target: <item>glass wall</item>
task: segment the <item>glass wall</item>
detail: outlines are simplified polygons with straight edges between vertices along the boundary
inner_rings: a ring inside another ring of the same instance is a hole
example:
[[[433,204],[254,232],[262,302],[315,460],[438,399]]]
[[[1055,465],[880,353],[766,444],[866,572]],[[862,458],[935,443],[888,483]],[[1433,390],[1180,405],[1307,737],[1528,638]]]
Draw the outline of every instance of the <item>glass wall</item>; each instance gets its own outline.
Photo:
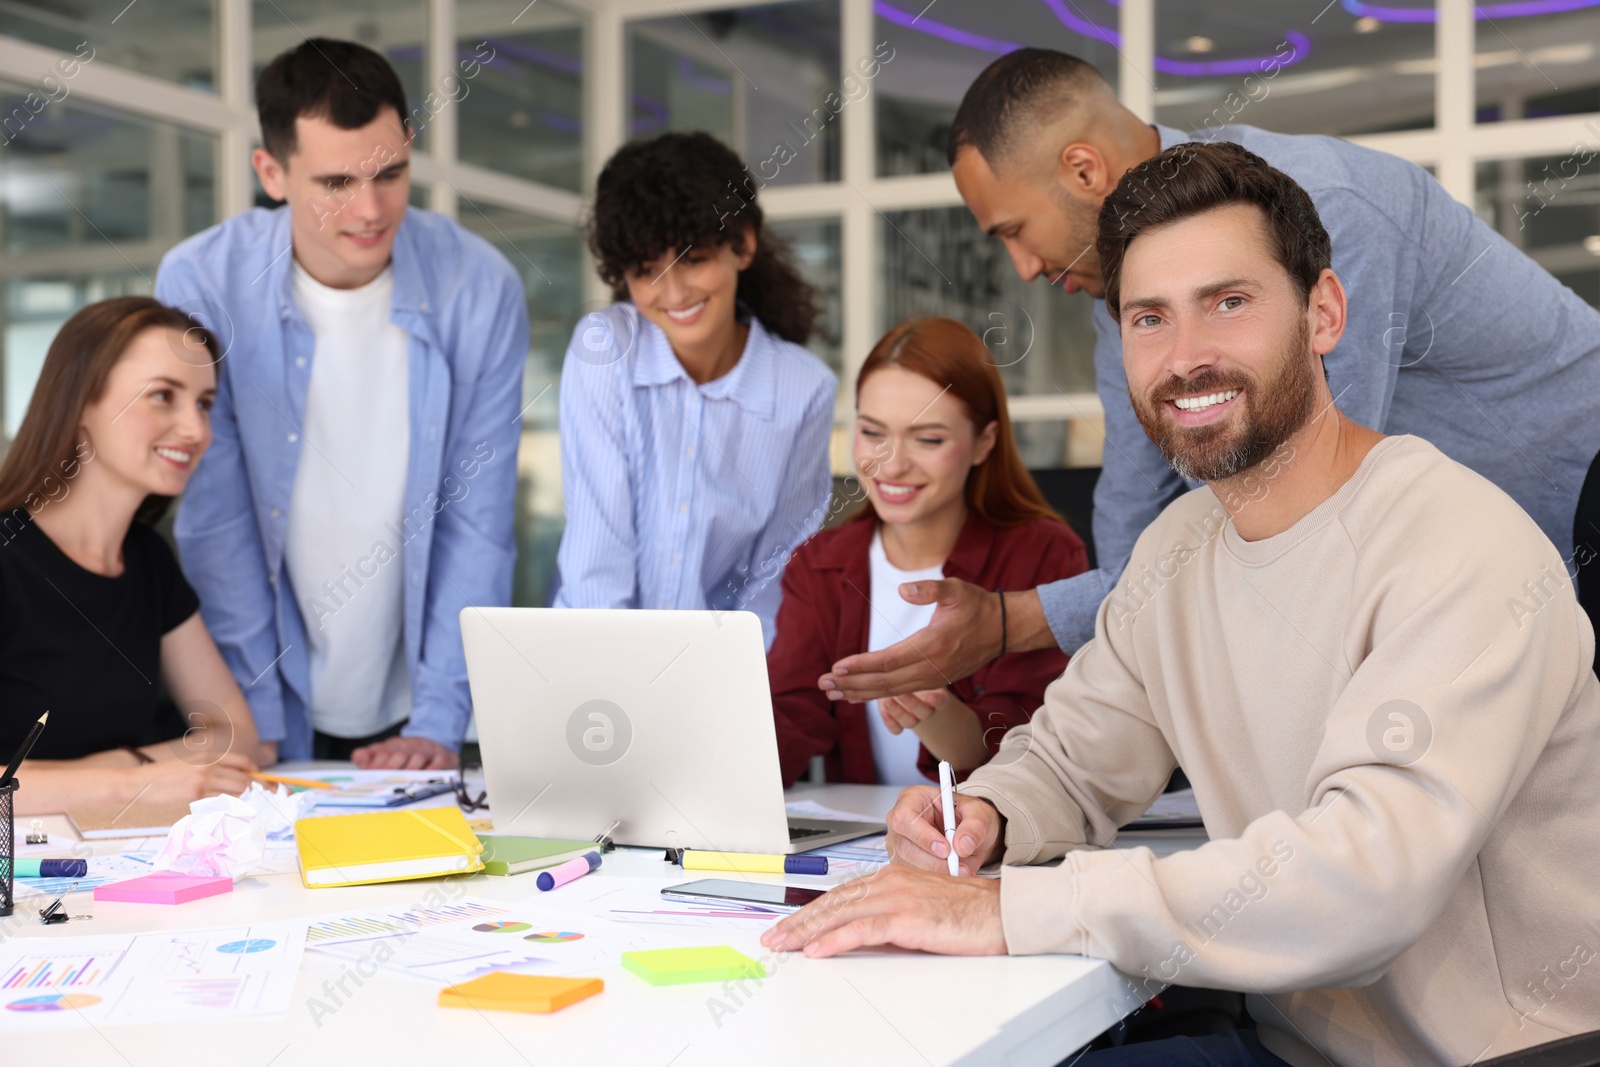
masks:
[[[20,0],[0,2],[0,33],[86,59],[209,92],[214,85],[216,60],[216,26],[213,0],[162,0],[158,3],[131,3],[127,0],[73,0],[69,3],[27,3]]]
[[[1590,145],[1578,145],[1566,155],[1479,163],[1476,172],[1476,211],[1505,237],[1593,306],[1600,308],[1600,138]]]
[[[530,326],[530,350],[524,373],[522,434],[519,452],[516,508],[517,564],[514,581],[514,601],[519,604],[544,605],[555,571],[555,556],[564,524],[557,424],[560,371],[567,344],[583,303],[582,281],[586,266],[581,242],[573,227],[498,206],[461,199],[458,216],[464,226],[488,240],[507,258],[522,277]]]
[[[1382,22],[1350,12],[1360,4],[1288,5],[1267,0],[1238,0],[1222,5],[1185,0],[1156,0],[1155,100],[1157,121],[1188,131],[1205,132],[1238,122],[1279,132],[1347,135],[1430,127],[1434,124],[1434,30],[1431,22]]]
[[[765,185],[792,185],[839,180],[839,114],[863,94],[840,80],[839,0],[795,0],[791,2],[637,20],[627,26],[629,136],[640,137],[669,130],[704,130],[730,144]]]
[[[844,299],[841,260],[841,227],[837,220],[826,219],[769,219],[769,226],[780,238],[789,241],[796,262],[807,281],[816,288],[823,313],[817,330],[807,347],[838,374],[843,370],[841,313]]]
[[[335,6],[323,0],[253,0],[251,45],[253,61],[251,83],[275,55],[298,46],[308,38],[324,37],[355,41],[384,54],[399,74],[410,108],[411,125],[416,130],[418,148],[427,148],[431,91],[434,109],[449,87],[427,85],[424,68],[428,21],[426,0],[342,0]]]
[[[574,192],[581,190],[583,165],[582,85],[584,40],[582,20],[575,14],[543,4],[528,5],[527,0],[462,0],[457,6],[457,37],[459,160]]]
[[[998,4],[984,0],[943,0],[936,7],[923,0],[879,0],[875,4],[874,57],[881,65],[874,82],[877,125],[876,168],[881,176],[947,172],[947,134],[963,94],[979,73],[998,56],[1023,46],[1049,48],[1073,54],[1093,64],[1115,86],[1118,76],[1117,8],[1104,0],[1092,0],[1081,4],[1030,2]]]
[[[115,295],[151,293],[159,257],[170,245],[213,223],[216,138],[166,123],[146,121],[68,96],[32,114],[25,102],[31,89],[25,84],[0,81],[0,113],[14,117],[20,109],[28,118],[7,127],[0,158],[0,273],[5,282],[3,330],[4,429],[8,441],[18,427],[49,344],[59,326],[84,304]]]
[[[70,270],[43,271],[31,277],[7,277],[3,303],[4,331],[0,341],[5,353],[3,372],[4,430],[8,443],[20,426],[51,342],[63,323],[85,304],[117,296],[151,294],[154,267],[142,270],[130,269],[118,272],[88,274]]]
[[[1492,18],[1484,8],[1475,7],[1475,36],[1476,108],[1478,121],[1487,122],[1595,113],[1600,107],[1600,6],[1592,4],[1524,4],[1530,12],[1565,6],[1580,9],[1506,17],[1503,4]]]

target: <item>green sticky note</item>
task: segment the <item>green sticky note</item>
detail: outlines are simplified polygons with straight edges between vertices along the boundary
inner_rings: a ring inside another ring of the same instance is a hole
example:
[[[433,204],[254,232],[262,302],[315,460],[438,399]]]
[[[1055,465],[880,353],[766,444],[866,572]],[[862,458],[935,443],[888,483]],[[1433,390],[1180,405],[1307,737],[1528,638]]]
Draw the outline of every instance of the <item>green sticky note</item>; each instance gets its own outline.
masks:
[[[766,977],[766,970],[761,963],[727,946],[710,946],[624,952],[620,958],[623,967],[654,985],[669,985]]]

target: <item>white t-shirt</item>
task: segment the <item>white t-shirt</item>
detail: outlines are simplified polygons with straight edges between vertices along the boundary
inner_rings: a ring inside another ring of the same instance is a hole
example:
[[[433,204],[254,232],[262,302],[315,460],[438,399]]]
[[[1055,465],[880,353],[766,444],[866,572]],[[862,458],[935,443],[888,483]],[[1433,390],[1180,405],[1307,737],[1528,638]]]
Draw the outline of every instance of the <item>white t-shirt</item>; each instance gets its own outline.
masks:
[[[293,269],[293,296],[316,336],[297,467],[286,528],[286,564],[307,633],[310,671],[310,719],[317,730],[339,737],[365,737],[409,717],[411,696],[403,638],[404,546],[404,497],[409,464],[408,333],[390,322],[393,281],[391,268],[358,289],[334,289],[317,282],[296,262]]]
[[[912,605],[899,596],[898,585],[908,582],[942,579],[942,566],[910,571],[899,569],[889,562],[883,547],[881,528],[874,534],[869,550],[871,583],[870,594],[871,617],[867,651],[879,651],[902,640],[928,625],[937,605]],[[916,768],[921,742],[913,731],[905,730],[897,735],[888,732],[875,700],[867,702],[866,708],[875,765],[880,783],[892,785],[928,784],[928,779]]]

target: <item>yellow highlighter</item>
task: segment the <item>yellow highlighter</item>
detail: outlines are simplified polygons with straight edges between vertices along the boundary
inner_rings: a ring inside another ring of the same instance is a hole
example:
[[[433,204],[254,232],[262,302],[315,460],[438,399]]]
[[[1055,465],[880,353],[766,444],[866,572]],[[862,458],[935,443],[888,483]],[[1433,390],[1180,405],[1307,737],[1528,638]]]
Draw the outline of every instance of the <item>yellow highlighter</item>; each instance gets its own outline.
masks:
[[[703,870],[728,872],[803,875],[824,875],[828,873],[828,858],[818,856],[791,856],[692,850],[683,850],[681,864],[685,870]]]

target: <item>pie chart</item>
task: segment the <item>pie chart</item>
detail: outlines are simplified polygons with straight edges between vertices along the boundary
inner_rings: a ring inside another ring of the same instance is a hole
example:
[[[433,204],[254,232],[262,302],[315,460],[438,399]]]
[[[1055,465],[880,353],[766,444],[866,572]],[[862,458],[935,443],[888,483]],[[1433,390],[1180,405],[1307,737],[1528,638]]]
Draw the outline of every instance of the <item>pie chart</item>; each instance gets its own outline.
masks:
[[[578,932],[564,931],[546,931],[527,935],[524,940],[537,943],[552,943],[569,942],[581,939],[586,935]]]
[[[530,924],[524,922],[508,921],[498,921],[496,922],[488,922],[475,925],[472,929],[479,932],[510,933],[515,933],[531,929]]]
[[[87,1008],[102,1001],[100,997],[86,994],[50,994],[19,999],[6,1005],[7,1010],[21,1012],[52,1012],[78,1010]]]
[[[275,947],[276,941],[268,939],[246,939],[226,943],[218,946],[218,952],[237,955],[254,953],[264,951]]]

